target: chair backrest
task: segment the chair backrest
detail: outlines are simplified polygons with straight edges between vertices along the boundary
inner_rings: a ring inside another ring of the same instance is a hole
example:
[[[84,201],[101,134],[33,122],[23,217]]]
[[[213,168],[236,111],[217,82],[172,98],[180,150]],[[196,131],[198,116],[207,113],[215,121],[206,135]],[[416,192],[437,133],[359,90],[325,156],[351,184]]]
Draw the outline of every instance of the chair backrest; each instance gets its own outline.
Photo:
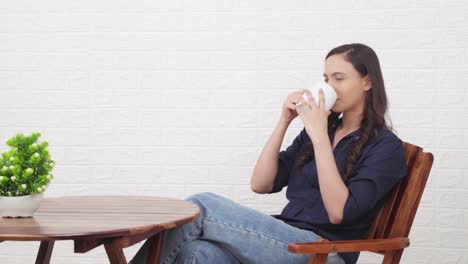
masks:
[[[433,155],[429,152],[423,152],[420,147],[404,142],[405,152],[408,174],[400,183],[395,186],[383,207],[376,217],[369,231],[368,236],[369,239],[375,239],[401,237],[408,237],[413,221],[433,163]]]

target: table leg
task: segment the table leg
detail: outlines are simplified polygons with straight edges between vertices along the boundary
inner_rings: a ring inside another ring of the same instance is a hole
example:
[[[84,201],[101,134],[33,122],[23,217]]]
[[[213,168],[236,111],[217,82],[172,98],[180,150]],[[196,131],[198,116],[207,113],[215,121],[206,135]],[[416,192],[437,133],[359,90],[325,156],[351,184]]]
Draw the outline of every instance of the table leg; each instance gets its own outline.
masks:
[[[127,264],[127,262],[122,248],[117,246],[115,243],[111,242],[109,243],[105,243],[104,246],[110,262],[110,264]]]
[[[147,262],[145,263],[152,264],[159,264],[160,254],[161,256],[162,244],[164,236],[164,231],[162,231],[158,233],[149,238],[149,253],[147,257]]]
[[[36,262],[34,263],[39,264],[49,264],[50,262],[51,256],[53,249],[55,241],[42,241],[37,255]]]

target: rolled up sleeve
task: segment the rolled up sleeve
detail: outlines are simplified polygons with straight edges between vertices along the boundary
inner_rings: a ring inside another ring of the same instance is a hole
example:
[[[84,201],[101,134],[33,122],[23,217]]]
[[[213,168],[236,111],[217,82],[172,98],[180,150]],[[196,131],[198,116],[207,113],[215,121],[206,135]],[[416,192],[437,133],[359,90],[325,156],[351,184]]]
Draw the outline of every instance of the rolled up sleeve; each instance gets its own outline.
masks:
[[[344,207],[343,212],[342,224],[353,222],[364,216],[372,210],[376,206],[378,202],[385,198],[392,189],[401,179],[407,175],[407,171],[404,148],[401,140],[390,132],[388,135],[384,136],[372,146],[355,169],[355,173],[346,183],[349,191],[349,195]]]
[[[278,161],[278,169],[277,174],[275,178],[273,189],[270,193],[275,193],[281,191],[284,187],[288,185],[289,176],[293,165],[294,165],[294,161],[302,146],[307,139],[308,135],[304,127],[300,134],[296,136],[291,145],[286,148],[286,150],[280,151]]]

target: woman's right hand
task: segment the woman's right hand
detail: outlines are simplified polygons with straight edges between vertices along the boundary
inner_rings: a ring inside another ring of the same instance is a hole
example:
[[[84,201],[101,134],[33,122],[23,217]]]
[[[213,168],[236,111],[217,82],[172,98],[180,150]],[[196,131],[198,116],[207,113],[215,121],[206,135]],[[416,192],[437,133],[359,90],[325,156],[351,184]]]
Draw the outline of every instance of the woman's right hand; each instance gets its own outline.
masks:
[[[288,95],[284,101],[282,107],[281,120],[289,124],[292,120],[298,116],[298,114],[296,110],[296,103],[299,102],[300,98],[302,97],[306,90],[305,89],[301,89],[293,92]]]

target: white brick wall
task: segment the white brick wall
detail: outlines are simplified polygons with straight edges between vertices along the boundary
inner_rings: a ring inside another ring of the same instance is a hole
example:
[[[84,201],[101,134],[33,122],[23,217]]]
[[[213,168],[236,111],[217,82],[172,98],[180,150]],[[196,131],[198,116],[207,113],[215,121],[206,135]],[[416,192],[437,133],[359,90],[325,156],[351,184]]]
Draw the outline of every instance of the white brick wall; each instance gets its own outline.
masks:
[[[0,105],[1,143],[17,132],[42,131],[44,139],[48,140],[53,158],[57,161],[56,177],[46,196],[90,194],[144,194],[183,198],[195,192],[213,191],[267,213],[277,213],[285,204],[284,193],[273,195],[253,195],[248,186],[250,173],[262,147],[279,117],[282,102],[287,94],[321,77],[324,56],[334,46],[351,42],[366,43],[375,49],[381,61],[390,101],[390,113],[401,138],[422,146],[435,154],[435,164],[411,233],[412,246],[404,253],[402,263],[468,263],[468,165],[468,88],[468,38],[467,3],[459,0],[378,1],[238,0],[183,0],[161,1],[139,0],[43,0],[3,1],[0,7]],[[107,263],[105,252],[100,248],[83,255],[74,255],[71,242],[58,242],[53,254],[52,263]],[[38,243],[7,243],[0,244],[1,263],[33,263]],[[287,133],[283,148],[289,145],[303,124],[297,118]],[[380,257],[362,253],[359,263],[375,263]],[[140,245],[124,250],[130,259]]]

